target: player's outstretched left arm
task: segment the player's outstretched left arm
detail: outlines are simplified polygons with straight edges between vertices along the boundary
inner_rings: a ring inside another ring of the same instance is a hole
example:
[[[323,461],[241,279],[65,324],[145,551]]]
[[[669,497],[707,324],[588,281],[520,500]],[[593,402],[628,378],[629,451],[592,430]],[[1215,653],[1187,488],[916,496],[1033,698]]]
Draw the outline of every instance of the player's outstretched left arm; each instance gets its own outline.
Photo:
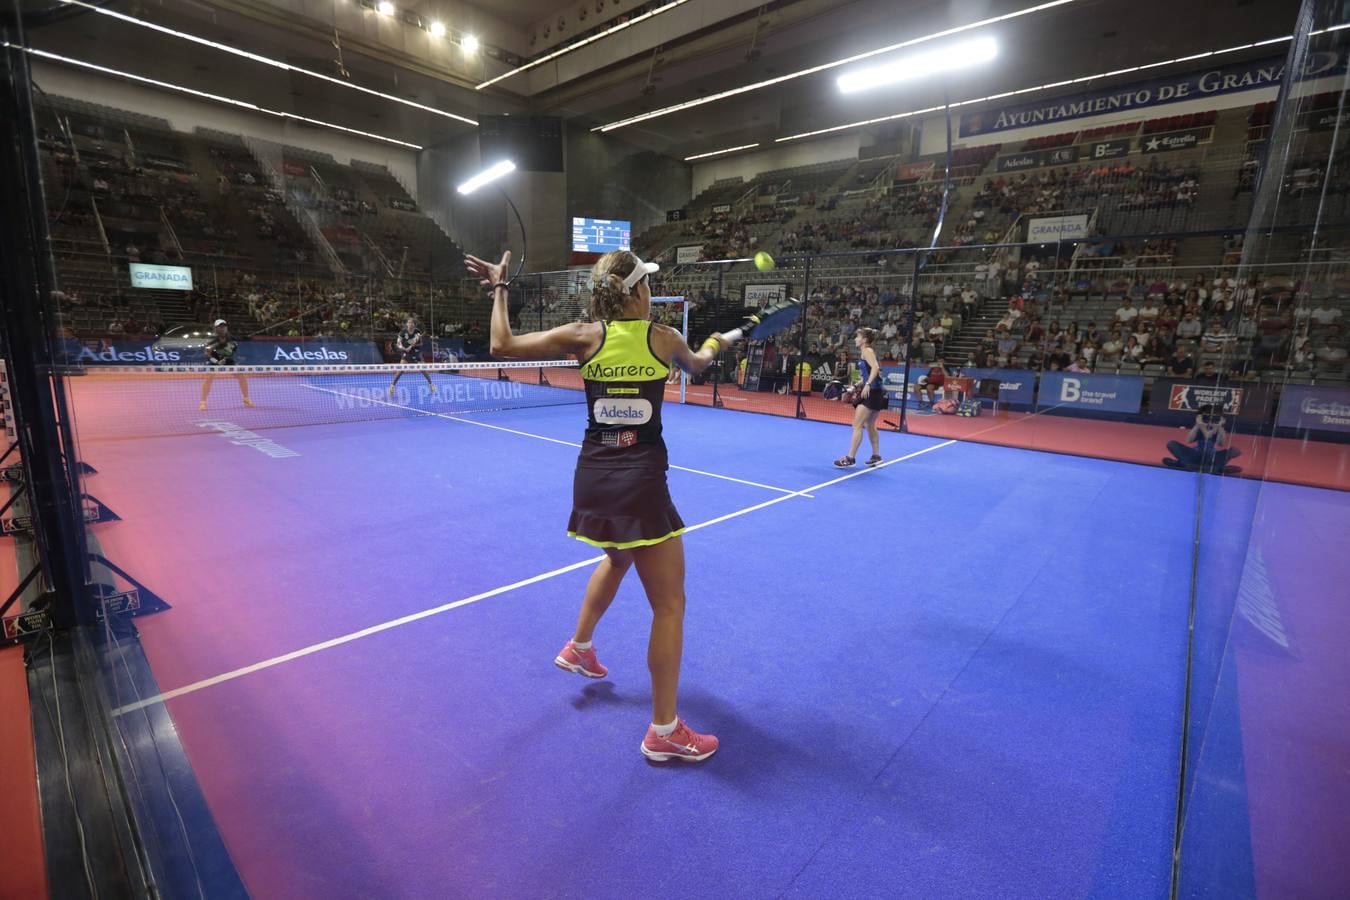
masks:
[[[708,338],[697,352],[690,350],[683,335],[671,327],[663,325],[653,325],[653,332],[655,347],[662,358],[670,360],[672,364],[692,375],[701,374],[714,360],[721,349],[731,343],[722,334],[715,334]]]
[[[504,253],[500,263],[492,263],[470,255],[465,256],[466,270],[492,289],[493,299],[490,332],[490,351],[493,356],[520,359],[555,359],[568,354],[585,354],[598,340],[596,326],[580,323],[573,323],[542,332],[536,332],[517,335],[512,332],[509,319],[507,274],[512,254],[509,250]]]

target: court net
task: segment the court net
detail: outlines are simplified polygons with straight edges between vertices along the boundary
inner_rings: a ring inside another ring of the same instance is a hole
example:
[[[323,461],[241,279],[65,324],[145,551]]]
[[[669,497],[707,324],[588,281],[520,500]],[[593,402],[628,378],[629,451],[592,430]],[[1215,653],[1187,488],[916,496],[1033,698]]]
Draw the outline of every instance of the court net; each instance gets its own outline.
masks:
[[[422,417],[474,415],[506,410],[585,403],[583,384],[576,361],[558,360],[546,362],[403,364],[355,366],[250,366],[92,367],[65,370],[76,432],[81,440],[141,438],[233,430],[240,431]]]

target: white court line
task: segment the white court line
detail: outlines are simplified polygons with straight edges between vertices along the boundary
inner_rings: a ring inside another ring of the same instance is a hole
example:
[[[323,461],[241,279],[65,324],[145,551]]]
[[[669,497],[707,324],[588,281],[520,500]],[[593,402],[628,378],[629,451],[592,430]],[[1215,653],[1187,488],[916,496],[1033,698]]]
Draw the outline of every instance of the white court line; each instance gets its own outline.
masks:
[[[578,443],[514,429],[453,415],[420,409],[405,405],[343,392],[312,385],[304,385],[309,389],[364,402],[373,403],[423,415],[462,423],[580,449],[582,445]],[[792,496],[804,496],[809,498],[811,494],[729,476],[671,464],[669,468],[704,476],[768,490]]]
[[[550,579],[600,562],[605,556],[599,555],[465,598],[414,613],[321,642],[158,694],[115,709],[113,715],[118,716],[242,677],[357,640]],[[787,494],[687,527],[685,533],[691,532],[725,522],[814,491],[840,483],[957,443],[954,438],[882,463],[875,467],[862,469],[807,488],[803,491]]]

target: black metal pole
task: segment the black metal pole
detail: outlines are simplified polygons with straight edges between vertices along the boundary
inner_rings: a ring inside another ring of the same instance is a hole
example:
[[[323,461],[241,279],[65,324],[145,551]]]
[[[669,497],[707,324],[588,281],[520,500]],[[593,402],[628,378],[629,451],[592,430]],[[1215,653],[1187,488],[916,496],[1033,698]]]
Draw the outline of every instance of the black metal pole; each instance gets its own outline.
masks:
[[[803,307],[800,317],[800,323],[797,353],[795,361],[790,361],[789,384],[796,380],[802,363],[805,359],[808,333],[807,324],[809,309],[810,286],[813,257],[806,257],[803,290],[801,301]],[[796,389],[796,418],[806,418],[803,395],[805,391],[799,382]]]
[[[712,408],[719,408],[723,405],[720,396],[720,383],[724,377],[726,352],[719,352],[718,365],[714,367],[711,380],[713,385],[712,396]],[[719,267],[717,271],[717,278],[713,300],[713,323],[720,323],[723,311],[723,268]],[[732,377],[735,377],[734,365]]]
[[[56,282],[51,262],[33,105],[31,76],[26,55],[12,46],[0,55],[0,171],[7,173],[0,183],[0,344],[8,363],[20,452],[27,472],[34,537],[54,599],[52,621],[58,626],[93,620],[93,610],[76,599],[83,596],[85,544],[83,524],[78,515],[78,479],[74,464],[74,444],[66,417],[64,387],[51,381],[56,377],[52,343],[58,324],[52,311]],[[0,27],[0,35],[19,44],[22,38]]]
[[[907,409],[909,401],[910,369],[914,351],[913,328],[916,309],[919,296],[919,277],[921,269],[920,253],[915,251],[910,301],[906,325],[905,354],[900,415],[897,427],[898,431],[905,432],[907,425]]]

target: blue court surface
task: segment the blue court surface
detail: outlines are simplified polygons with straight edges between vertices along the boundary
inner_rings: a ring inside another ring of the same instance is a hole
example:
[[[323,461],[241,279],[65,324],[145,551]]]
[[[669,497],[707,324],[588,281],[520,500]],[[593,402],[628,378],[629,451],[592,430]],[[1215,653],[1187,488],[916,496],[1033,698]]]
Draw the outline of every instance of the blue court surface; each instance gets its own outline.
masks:
[[[85,440],[84,457],[99,470],[87,487],[122,518],[94,529],[109,557],[147,582],[173,609],[137,620],[160,695],[121,697],[123,718],[167,709],[234,867],[255,897],[1116,897],[1166,897],[1175,811],[1195,493],[1193,475],[1131,465],[883,432],[884,468],[842,473],[829,464],[846,450],[847,430],[835,425],[667,404],[672,493],[686,521],[689,576],[681,714],[722,739],[721,751],[702,766],[652,766],[637,751],[650,714],[645,654],[650,611],[632,575],[595,638],[611,676],[597,683],[558,671],[551,659],[569,636],[596,551],[564,536],[581,406],[266,429],[265,437],[290,455],[231,439],[228,430],[135,440]],[[230,420],[234,385],[220,383],[214,421]]]

